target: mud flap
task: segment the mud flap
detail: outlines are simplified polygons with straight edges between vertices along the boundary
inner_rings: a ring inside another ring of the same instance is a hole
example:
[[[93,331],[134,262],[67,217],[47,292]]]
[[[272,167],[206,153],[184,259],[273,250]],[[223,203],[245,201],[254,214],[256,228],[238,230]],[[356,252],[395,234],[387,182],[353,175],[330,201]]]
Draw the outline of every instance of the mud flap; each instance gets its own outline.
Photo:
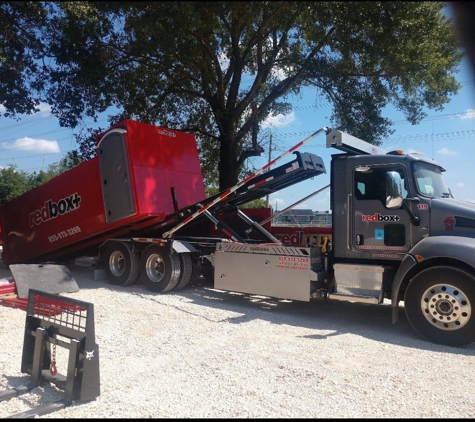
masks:
[[[11,272],[15,282],[17,291],[18,298],[27,298],[29,289],[31,288],[54,294],[65,293],[71,293],[78,292],[79,288],[74,278],[67,267],[63,265],[47,264],[17,264],[8,266]]]

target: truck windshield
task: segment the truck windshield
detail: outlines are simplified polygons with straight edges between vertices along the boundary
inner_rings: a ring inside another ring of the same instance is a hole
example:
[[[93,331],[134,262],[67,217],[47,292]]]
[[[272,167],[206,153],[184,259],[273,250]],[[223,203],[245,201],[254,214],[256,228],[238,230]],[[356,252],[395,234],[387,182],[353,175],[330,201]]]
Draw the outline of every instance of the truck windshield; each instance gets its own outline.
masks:
[[[416,187],[419,193],[424,196],[434,197],[441,197],[446,198],[453,197],[444,180],[441,169],[437,166],[432,164],[420,161],[416,161],[412,163],[414,178],[415,176]]]

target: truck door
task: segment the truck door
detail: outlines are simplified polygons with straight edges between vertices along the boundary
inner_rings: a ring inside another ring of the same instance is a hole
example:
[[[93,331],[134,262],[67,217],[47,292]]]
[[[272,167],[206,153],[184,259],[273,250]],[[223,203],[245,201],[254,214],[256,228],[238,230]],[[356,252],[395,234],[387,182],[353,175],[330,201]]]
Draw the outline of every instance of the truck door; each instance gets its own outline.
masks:
[[[125,142],[125,131],[122,129],[113,129],[104,136],[99,142],[97,147],[102,185],[103,196],[106,220],[109,224],[135,214],[135,210],[130,181],[130,175]]]
[[[404,183],[407,180],[404,167],[400,165],[375,165],[373,166],[358,166],[353,171],[353,212],[350,218],[353,220],[351,226],[349,244],[350,248],[361,253],[361,258],[400,259],[398,253],[407,252],[411,246],[411,226],[408,214],[402,207],[398,209],[386,209],[386,171],[398,171]],[[407,197],[407,190],[403,188],[403,197]]]

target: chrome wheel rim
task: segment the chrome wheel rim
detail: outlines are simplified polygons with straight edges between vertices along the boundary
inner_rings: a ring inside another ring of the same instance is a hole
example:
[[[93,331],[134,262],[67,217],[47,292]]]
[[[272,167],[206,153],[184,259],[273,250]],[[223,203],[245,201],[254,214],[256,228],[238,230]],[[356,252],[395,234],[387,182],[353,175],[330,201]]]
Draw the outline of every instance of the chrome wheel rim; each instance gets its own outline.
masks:
[[[160,282],[163,278],[165,273],[165,264],[161,256],[157,254],[153,254],[148,257],[146,264],[146,271],[148,279],[153,282],[156,283]]]
[[[439,329],[451,331],[457,330],[463,327],[471,318],[471,305],[466,295],[460,289],[448,284],[437,284],[426,290],[422,296],[421,301],[421,307],[423,314],[428,322]]]
[[[125,270],[124,265],[124,256],[121,252],[117,251],[116,251],[111,254],[111,255],[109,259],[109,267],[111,272],[115,277],[119,277],[123,275]]]

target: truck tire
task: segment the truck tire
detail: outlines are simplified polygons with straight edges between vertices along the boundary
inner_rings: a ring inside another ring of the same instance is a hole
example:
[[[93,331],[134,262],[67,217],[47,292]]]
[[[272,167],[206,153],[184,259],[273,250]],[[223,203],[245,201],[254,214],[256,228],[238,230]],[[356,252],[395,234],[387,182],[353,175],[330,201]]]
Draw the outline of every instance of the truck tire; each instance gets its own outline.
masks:
[[[157,245],[150,245],[143,251],[140,264],[140,277],[145,287],[151,291],[164,293],[173,289],[178,283],[180,278],[181,268],[179,255],[175,253],[169,254],[164,248]]]
[[[404,300],[405,311],[408,319],[413,328],[424,338],[434,343],[457,347],[467,346],[475,342],[475,277],[467,271],[458,268],[446,266],[438,266],[424,269],[412,279],[406,290]]]
[[[113,242],[108,245],[104,256],[105,270],[107,277],[111,284],[123,286],[132,284],[137,280],[139,273],[139,257],[138,252],[132,249],[131,244],[120,242]]]
[[[178,283],[174,289],[175,290],[180,290],[187,286],[192,277],[192,273],[193,269],[192,261],[190,253],[180,253],[179,255],[181,267],[181,272]]]

